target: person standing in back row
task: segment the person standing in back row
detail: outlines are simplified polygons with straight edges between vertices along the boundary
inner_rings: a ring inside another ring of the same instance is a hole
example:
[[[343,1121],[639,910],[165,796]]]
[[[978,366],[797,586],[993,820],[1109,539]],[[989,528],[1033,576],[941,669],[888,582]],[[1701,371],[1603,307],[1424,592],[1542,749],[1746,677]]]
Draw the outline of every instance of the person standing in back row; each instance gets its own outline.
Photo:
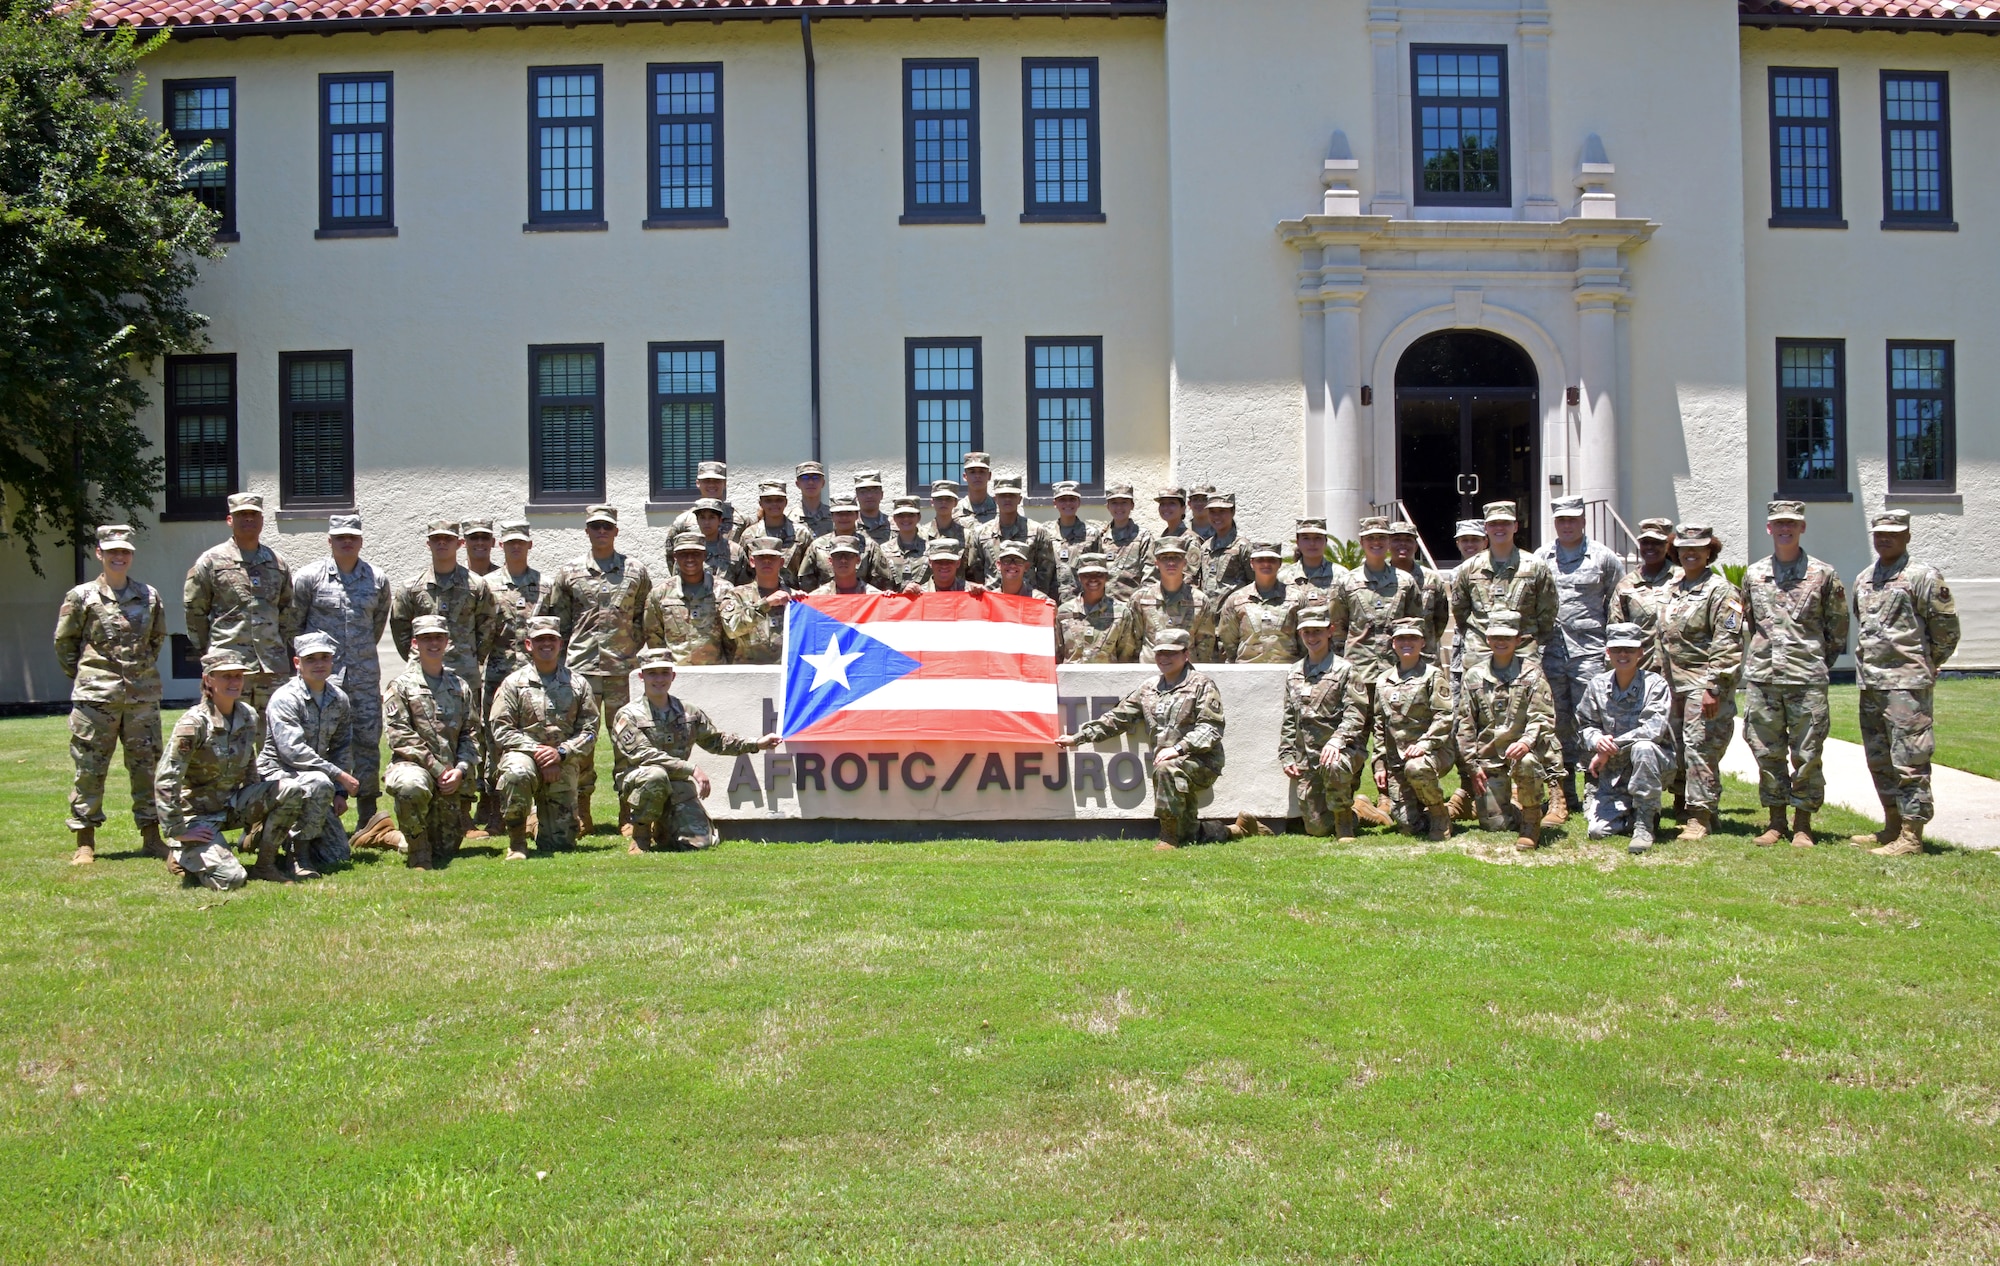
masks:
[[[1935,812],[1931,785],[1933,689],[1937,675],[1959,645],[1961,628],[1952,593],[1938,569],[1909,559],[1911,527],[1909,512],[1897,509],[1876,515],[1870,524],[1877,562],[1855,580],[1853,606],[1859,625],[1856,661],[1860,692],[1860,726],[1866,757],[1884,813],[1885,828],[1878,836],[1854,836],[1855,843],[1879,843],[1874,852],[1887,856],[1911,855],[1923,850],[1923,829]]]
[[[1559,602],[1554,632],[1542,649],[1542,666],[1551,688],[1563,761],[1560,777],[1553,783],[1545,826],[1558,826],[1566,822],[1571,809],[1583,807],[1578,778],[1589,757],[1580,741],[1575,712],[1591,682],[1605,671],[1604,633],[1624,570],[1622,562],[1609,548],[1585,534],[1585,503],[1580,495],[1555,499],[1551,508],[1556,539],[1538,550],[1535,556],[1550,569]]]
[[[1720,762],[1732,738],[1736,713],[1735,690],[1742,663],[1742,606],[1737,590],[1712,568],[1723,546],[1707,525],[1685,523],[1678,526],[1674,543],[1680,562],[1681,577],[1668,587],[1660,607],[1658,633],[1664,669],[1672,694],[1670,716],[1684,786],[1678,807],[1682,823],[1680,842],[1700,841],[1712,831],[1720,794]]]
[[[331,515],[328,521],[328,557],[305,565],[294,576],[290,624],[296,636],[323,632],[335,642],[336,656],[330,682],[346,695],[352,724],[351,770],[358,783],[356,828],[375,817],[379,798],[383,715],[379,646],[390,617],[392,586],[387,577],[362,557],[362,523],[359,515]]]
[[[264,521],[262,497],[256,493],[235,493],[227,498],[230,539],[202,553],[186,576],[183,598],[187,634],[195,654],[204,655],[217,648],[239,651],[248,666],[242,700],[261,712],[275,689],[291,675],[291,638],[292,572],[287,559],[260,541]]]

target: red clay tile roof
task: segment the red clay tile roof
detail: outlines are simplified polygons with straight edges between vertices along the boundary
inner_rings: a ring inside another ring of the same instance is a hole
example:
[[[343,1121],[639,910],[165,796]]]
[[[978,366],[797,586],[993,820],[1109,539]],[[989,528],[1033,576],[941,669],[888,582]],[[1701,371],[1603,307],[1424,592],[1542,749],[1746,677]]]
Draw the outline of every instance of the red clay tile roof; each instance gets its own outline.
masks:
[[[183,34],[239,34],[273,26],[364,29],[480,23],[493,25],[618,21],[630,17],[642,20],[792,19],[803,13],[819,17],[868,16],[920,17],[1013,14],[1026,11],[1072,16],[1149,15],[1164,12],[1165,0],[95,0],[89,24],[102,30],[121,25],[174,29]]]
[[[1962,28],[1990,23],[2000,30],[2000,0],[1739,0],[1739,12],[1743,25],[1794,25],[1941,29]]]

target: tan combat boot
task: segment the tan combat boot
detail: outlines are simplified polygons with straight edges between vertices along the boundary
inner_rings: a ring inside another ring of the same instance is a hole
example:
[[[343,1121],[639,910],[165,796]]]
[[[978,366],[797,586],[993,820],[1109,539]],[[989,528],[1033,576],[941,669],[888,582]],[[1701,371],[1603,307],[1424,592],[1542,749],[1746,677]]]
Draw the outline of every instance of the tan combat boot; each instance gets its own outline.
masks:
[[[407,837],[408,849],[405,859],[406,868],[425,870],[433,869],[433,850],[431,833],[427,825]]]
[[[1787,835],[1787,821],[1784,806],[1771,806],[1768,811],[1769,815],[1767,829],[1753,839],[1753,843],[1760,847],[1771,847]]]
[[[1181,842],[1177,823],[1173,818],[1163,816],[1158,818],[1158,834],[1155,846],[1156,851],[1166,851],[1178,848]]]
[[[1540,820],[1540,826],[1547,828],[1563,826],[1567,821],[1570,813],[1564,785],[1560,779],[1549,783],[1547,787],[1548,797],[1546,812]]]
[[[1813,813],[1809,810],[1797,809],[1793,813],[1791,845],[1796,848],[1810,848],[1816,846],[1811,826]]]
[[[577,835],[582,836],[590,835],[594,830],[595,825],[592,813],[590,797],[579,796],[577,804],[576,815]]]
[[[1899,806],[1884,805],[1884,827],[1880,832],[1858,834],[1850,837],[1850,843],[1858,846],[1885,845],[1892,843],[1900,837],[1902,829],[1902,818]]]
[[[1247,812],[1242,812],[1237,816],[1234,823],[1240,830],[1244,836],[1270,836],[1275,834],[1274,830],[1265,824],[1257,817]]]
[[[1355,813],[1344,811],[1336,811],[1333,815],[1333,834],[1337,841],[1344,842],[1352,842],[1357,839],[1359,826]]]
[[[361,826],[349,840],[350,849],[367,848],[395,848],[392,837],[396,834],[394,819],[388,813],[378,813],[364,820]]]
[[[1517,851],[1527,852],[1537,849],[1540,843],[1540,824],[1543,820],[1544,806],[1538,801],[1519,805],[1520,823],[1520,834],[1515,843]]]
[[[649,850],[652,839],[652,824],[644,822],[635,821],[629,824],[630,833],[628,847],[628,854],[640,854]]]
[[[1476,821],[1476,810],[1473,797],[1466,788],[1461,787],[1452,794],[1446,806],[1446,810],[1453,821]]]
[[[86,826],[75,831],[76,848],[70,863],[74,866],[94,865],[94,827]]]
[[[1452,818],[1448,810],[1442,806],[1427,808],[1427,839],[1431,841],[1442,841],[1448,838],[1451,832]]]
[[[1372,800],[1362,794],[1357,794],[1352,804],[1352,812],[1362,822],[1378,826],[1393,825],[1393,818],[1376,805]]]
[[[1922,824],[1903,820],[1900,824],[1900,830],[1898,836],[1890,842],[1870,850],[1873,854],[1883,856],[1905,856],[1921,854],[1925,851],[1922,836]]]
[[[506,831],[509,843],[504,861],[516,861],[525,859],[527,855],[528,827],[524,823],[506,825]]]
[[[140,825],[143,855],[158,859],[168,859],[171,853],[162,836],[157,822],[148,822]]]
[[[261,881],[281,883],[290,882],[290,877],[280,870],[276,863],[280,836],[285,829],[268,820],[259,831],[257,860],[249,872],[250,877]]]
[[[1676,839],[1680,842],[1696,842],[1707,838],[1710,833],[1710,822],[1712,810],[1688,807],[1682,810],[1682,827]]]

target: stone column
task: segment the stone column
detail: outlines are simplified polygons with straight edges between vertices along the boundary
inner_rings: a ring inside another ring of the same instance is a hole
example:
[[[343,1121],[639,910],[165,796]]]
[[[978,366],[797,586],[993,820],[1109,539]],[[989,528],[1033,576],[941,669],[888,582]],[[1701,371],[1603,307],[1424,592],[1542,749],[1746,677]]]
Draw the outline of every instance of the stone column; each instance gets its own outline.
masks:
[[[1360,309],[1367,292],[1358,246],[1327,246],[1323,248],[1316,296],[1322,335],[1320,372],[1313,377],[1323,387],[1317,446],[1309,442],[1309,501],[1314,512],[1325,516],[1332,535],[1351,538],[1367,511],[1369,475],[1360,404],[1362,379]]]
[[[1628,295],[1615,248],[1595,247],[1580,251],[1578,278],[1574,294],[1579,316],[1579,419],[1577,456],[1570,493],[1591,500],[1607,500],[1624,515],[1619,498],[1619,449],[1616,404],[1619,391],[1617,325],[1619,305]]]

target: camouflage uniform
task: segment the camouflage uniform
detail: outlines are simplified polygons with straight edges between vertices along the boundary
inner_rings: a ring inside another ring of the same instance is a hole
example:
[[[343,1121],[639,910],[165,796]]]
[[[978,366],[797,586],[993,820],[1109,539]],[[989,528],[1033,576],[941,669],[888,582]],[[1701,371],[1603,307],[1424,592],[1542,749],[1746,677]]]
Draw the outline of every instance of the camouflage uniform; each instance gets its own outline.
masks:
[[[255,778],[262,728],[256,708],[240,701],[225,719],[205,697],[182,715],[169,738],[156,771],[155,785],[161,825],[177,865],[213,889],[241,887],[248,875],[220,833],[226,829],[243,829],[247,848],[249,831],[261,821],[270,829],[287,829],[299,806],[295,803],[281,803],[278,782]],[[207,844],[185,843],[181,838],[202,822],[215,828],[216,838]]]
[[[767,595],[754,580],[727,591],[719,605],[727,644],[728,661],[737,664],[773,665],[781,662],[787,606],[773,610],[764,605]],[[796,592],[781,582],[773,592]]]
[[[1132,623],[1127,618],[1127,605],[1114,597],[1107,589],[1097,603],[1089,604],[1081,595],[1059,606],[1055,616],[1060,663],[1136,663],[1140,646],[1136,640]]]
[[[1620,748],[1595,778],[1585,803],[1589,838],[1598,839],[1617,834],[1629,834],[1640,819],[1650,822],[1657,817],[1661,792],[1674,760],[1669,731],[1671,692],[1664,676],[1641,668],[1625,690],[1617,688],[1615,671],[1609,669],[1592,680],[1577,706],[1576,721],[1587,767],[1601,738],[1611,738]]]
[[[1026,581],[1030,588],[1052,596],[1059,591],[1057,552],[1053,538],[1046,528],[1018,515],[1012,525],[1002,525],[997,518],[983,527],[981,545],[988,557],[994,560],[994,576],[998,577],[998,551],[1001,545],[1010,542],[1020,544],[1026,552]]]
[[[751,520],[738,528],[733,539],[735,543],[747,549],[750,541],[759,537],[768,536],[777,541],[788,560],[802,543],[808,542],[813,538],[798,522],[788,517],[780,520],[775,526],[760,517]],[[787,567],[786,574],[789,583],[794,579]]]
[[[1254,577],[1249,564],[1250,542],[1233,523],[1227,534],[1211,532],[1206,545],[1208,555],[1209,593],[1219,602],[1243,587],[1253,584]]]
[[[695,746],[721,755],[745,755],[761,750],[758,740],[741,738],[716,728],[702,709],[670,697],[665,707],[655,707],[643,694],[618,712],[612,727],[613,740],[625,757],[626,769],[617,786],[629,804],[632,821],[653,826],[656,845],[668,835],[700,847],[713,840],[713,826],[701,802],[693,777],[695,768],[688,758]]]
[[[1132,625],[1131,640],[1134,647],[1142,649],[1153,644],[1156,634],[1167,628],[1185,629],[1190,635],[1192,658],[1197,662],[1214,662],[1218,654],[1216,641],[1218,613],[1215,602],[1190,579],[1170,595],[1158,581],[1141,586],[1126,605],[1126,618]]]
[[[1387,789],[1394,817],[1407,832],[1426,828],[1426,811],[1442,809],[1446,802],[1439,780],[1459,762],[1454,736],[1454,706],[1448,674],[1427,657],[1409,671],[1395,665],[1372,683],[1374,728],[1378,760],[1389,777]],[[1405,749],[1420,745],[1425,749],[1420,757],[1404,757]]]
[[[1298,604],[1286,587],[1277,584],[1268,595],[1253,583],[1237,589],[1222,601],[1218,619],[1217,652],[1218,662],[1282,664],[1295,662],[1301,655],[1295,623]]]
[[[795,587],[808,591],[815,590],[832,581],[834,575],[829,554],[834,535],[817,538],[799,547],[793,555],[789,571],[795,578]],[[857,560],[857,574],[861,582],[884,592],[899,589],[898,572],[880,546],[865,537],[854,537],[862,547]]]
[[[792,520],[800,529],[802,535],[809,540],[832,534],[834,527],[829,500],[823,496],[819,504],[809,508],[803,505],[791,515]]]
[[[721,518],[720,537],[726,541],[733,539],[743,522],[733,504],[725,499],[717,498],[716,502]],[[699,533],[700,528],[695,509],[691,508],[679,513],[669,524],[667,535],[669,540],[683,532]]]
[[[998,513],[997,498],[990,491],[985,501],[976,504],[968,497],[961,500],[953,516],[973,530],[982,529],[995,521]]]
[[[1345,656],[1369,683],[1398,666],[1391,640],[1393,626],[1400,620],[1422,618],[1421,595],[1412,576],[1386,564],[1379,572],[1364,564],[1348,573],[1342,583],[1329,596],[1333,633]]]
[[[1480,823],[1487,830],[1521,829],[1525,835],[1536,831],[1539,817],[1531,821],[1511,811],[1505,797],[1507,779],[1512,781],[1515,805],[1540,805],[1543,786],[1559,766],[1561,756],[1556,737],[1552,696],[1538,664],[1519,653],[1505,669],[1493,664],[1489,652],[1477,662],[1466,664],[1456,705],[1457,743],[1468,765],[1487,774],[1488,788],[1475,802]],[[1531,749],[1517,761],[1510,762],[1504,752],[1517,741],[1526,741]]]
[[[353,723],[353,766],[349,771],[360,783],[357,797],[374,798],[380,793],[380,754],[383,724],[379,646],[389,620],[392,595],[389,579],[365,560],[358,560],[351,572],[342,574],[331,556],[304,566],[294,577],[291,625],[296,634],[322,632],[333,638],[337,648],[331,681],[348,697]]]
[[[705,566],[718,585],[731,586],[749,581],[754,572],[745,547],[729,539],[727,535],[719,534],[715,539],[703,538],[705,549]],[[693,534],[701,535],[697,526]]]
[[[970,583],[983,583],[991,573],[978,524],[956,518],[948,525],[939,526],[934,517],[924,523],[919,534],[928,545],[940,540],[950,540],[958,545],[961,555],[959,574],[961,580]]]
[[[1146,579],[1153,566],[1153,538],[1151,533],[1134,521],[1129,520],[1122,528],[1110,523],[1103,524],[1092,538],[1087,552],[1103,553],[1111,570],[1106,590],[1122,602],[1127,600]]]
[[[724,592],[708,574],[696,585],[688,585],[677,572],[653,587],[645,608],[644,633],[645,645],[669,648],[677,665],[716,665],[726,661],[726,632],[722,608]]]
[[[1324,555],[1319,565],[1309,568],[1301,561],[1296,559],[1282,566],[1278,575],[1279,582],[1286,585],[1300,602],[1327,601],[1351,573]]]
[[[1183,546],[1187,563],[1186,576],[1188,584],[1206,590],[1209,582],[1209,562],[1206,544],[1184,521],[1173,527],[1165,527],[1153,533],[1156,550],[1159,543],[1169,540],[1176,540]],[[1157,582],[1160,578],[1156,554],[1149,566],[1146,579],[1150,582]]]
[[[466,831],[467,799],[477,788],[479,720],[476,697],[465,681],[447,668],[437,679],[427,676],[418,662],[392,682],[387,693],[384,723],[392,758],[384,782],[393,801],[398,826],[415,851],[427,843],[431,860],[447,863],[455,853]],[[457,792],[448,796],[439,791],[439,780],[454,767],[462,774]]]
[[[595,721],[601,708],[605,725],[630,698],[629,676],[646,633],[652,582],[645,564],[616,552],[602,562],[590,554],[562,566],[545,589],[537,614],[555,616],[565,641],[567,667],[588,679]],[[578,773],[576,794],[587,807],[598,781],[594,765],[586,761]],[[614,774],[621,768],[614,751]]]
[[[1421,559],[1416,559],[1409,573],[1418,588],[1420,617],[1425,629],[1424,658],[1443,664],[1447,633],[1451,620],[1451,579],[1450,572],[1425,565]]]
[[[320,696],[314,697],[303,678],[296,676],[277,688],[264,715],[264,736],[257,759],[258,777],[278,784],[278,804],[290,806],[292,819],[284,849],[297,862],[317,871],[348,861],[348,840],[339,819],[331,811],[339,791],[335,779],[340,773],[352,774],[352,718],[350,702],[343,690],[329,682]]]
[[[473,576],[462,563],[441,577],[428,563],[422,571],[394,591],[389,620],[391,638],[398,655],[408,663],[415,659],[411,646],[411,625],[419,615],[435,615],[444,618],[450,631],[450,644],[445,657],[446,666],[467,681],[481,680],[484,663],[495,648],[499,623],[493,584],[488,580]]]
[[[1751,565],[1744,578],[1742,601],[1747,634],[1743,678],[1746,684],[1745,739],[1758,761],[1760,803],[1767,808],[1795,808],[1815,813],[1824,804],[1823,747],[1830,731],[1829,666],[1846,648],[1850,618],[1844,584],[1831,566],[1802,552],[1789,565],[1771,557]]]
[[[1574,772],[1588,763],[1577,732],[1576,709],[1592,681],[1605,671],[1604,630],[1610,619],[1614,596],[1623,578],[1623,564],[1610,549],[1586,536],[1574,552],[1553,540],[1535,553],[1551,572],[1559,602],[1555,630],[1541,648],[1542,667],[1551,687],[1565,771]],[[1582,498],[1570,498],[1558,503],[1557,509],[1582,513]]]
[[[291,569],[284,557],[264,544],[245,554],[230,540],[204,551],[187,574],[183,593],[187,635],[197,656],[215,649],[234,650],[257,666],[247,676],[242,700],[261,710],[277,686],[292,675],[289,624],[293,584]]]
[[[1667,592],[1682,577],[1679,568],[1670,562],[1655,573],[1646,573],[1641,568],[1627,572],[1621,580],[1613,600],[1612,621],[1636,624],[1647,638],[1641,666],[1651,673],[1663,672],[1658,635],[1659,614]]]
[[[167,637],[163,603],[156,589],[129,577],[123,593],[110,590],[102,577],[71,589],[62,601],[54,634],[55,652],[65,675],[73,679],[69,725],[71,758],[75,769],[67,825],[73,831],[95,828],[105,820],[102,803],[114,745],[122,743],[131,792],[133,820],[141,829],[158,822],[153,775],[161,753],[159,653]]]
[[[1224,719],[1220,692],[1211,678],[1190,667],[1172,685],[1157,677],[1127,694],[1115,707],[1079,728],[1074,734],[1085,743],[1103,742],[1137,727],[1152,750],[1142,752],[1151,778],[1156,815],[1179,842],[1225,838],[1220,829],[1205,829],[1198,818],[1200,793],[1212,786],[1224,767]],[[1172,747],[1181,755],[1163,770],[1154,764],[1152,757]]]
[[[1658,640],[1671,693],[1670,718],[1683,785],[1681,808],[1713,812],[1720,800],[1720,762],[1732,736],[1736,714],[1735,689],[1742,662],[1742,608],[1736,589],[1714,570],[1705,570],[1698,580],[1681,579],[1666,590],[1659,609]],[[1720,705],[1712,720],[1702,716],[1702,695],[1712,691]]]
[[[1911,561],[1907,552],[1893,566],[1876,565],[1861,573],[1854,584],[1853,609],[1859,623],[1856,657],[1860,694],[1860,725],[1867,761],[1884,811],[1896,810],[1903,822],[1919,828],[1935,815],[1930,770],[1934,747],[1932,728],[1933,687],[1937,674],[1958,647],[1961,629],[1953,598],[1943,575],[1931,566]],[[1900,515],[1907,532],[1907,511],[1878,516],[1877,526]]]
[[[510,828],[524,824],[532,807],[538,816],[538,844],[546,850],[568,849],[574,844],[577,800],[582,774],[592,766],[600,711],[588,678],[565,665],[546,678],[531,664],[507,677],[496,693],[489,715],[493,744],[500,753],[497,779],[503,818]],[[543,783],[532,756],[539,744],[557,748],[563,758],[556,782]]]
[[[1074,574],[1075,563],[1087,549],[1090,539],[1102,525],[1086,520],[1079,516],[1072,524],[1064,525],[1058,520],[1046,525],[1056,556],[1057,587],[1051,592],[1061,601],[1067,601],[1077,596],[1079,591]]]
[[[1370,715],[1367,688],[1357,669],[1330,647],[1319,661],[1303,659],[1293,665],[1286,680],[1278,758],[1280,765],[1300,765],[1305,772],[1294,777],[1306,835],[1323,837],[1336,833],[1336,815],[1347,813],[1366,762]],[[1331,769],[1321,764],[1322,754],[1336,758]]]
[[[927,542],[920,532],[908,544],[896,535],[880,547],[889,565],[893,591],[899,591],[913,585],[920,586],[930,577],[927,556]]]
[[[1493,612],[1508,609],[1520,617],[1521,639],[1517,652],[1518,657],[1539,660],[1557,625],[1559,597],[1548,563],[1516,547],[1511,559],[1495,561],[1489,549],[1460,564],[1453,575],[1451,605],[1459,631],[1462,666],[1465,670],[1488,659],[1485,629]]]
[[[503,567],[483,577],[494,605],[493,635],[481,675],[464,680],[475,689],[472,729],[480,758],[475,770],[482,795],[492,796],[496,792],[497,758],[485,720],[488,707],[501,682],[512,672],[531,663],[525,643],[527,621],[539,605],[543,586],[540,571],[528,566],[516,577]],[[526,528],[525,522],[503,526],[503,534]]]

